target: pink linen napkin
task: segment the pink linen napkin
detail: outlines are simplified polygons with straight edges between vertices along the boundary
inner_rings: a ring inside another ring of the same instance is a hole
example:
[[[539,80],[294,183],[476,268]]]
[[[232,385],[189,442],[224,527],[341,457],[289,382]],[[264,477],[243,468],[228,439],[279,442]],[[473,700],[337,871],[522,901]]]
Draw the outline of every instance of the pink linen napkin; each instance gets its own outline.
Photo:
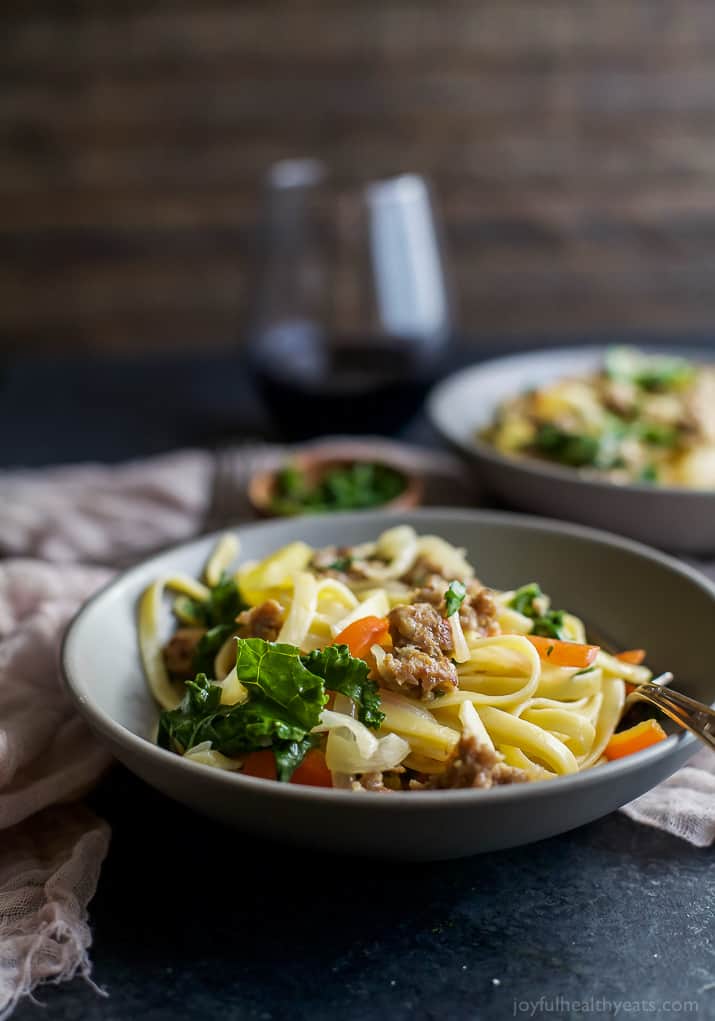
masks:
[[[110,761],[108,754],[95,742],[71,705],[60,682],[57,653],[60,636],[76,607],[109,575],[104,569],[75,566],[58,567],[34,560],[16,559],[0,564],[0,829],[4,830],[0,847],[0,1018],[8,1017],[18,999],[45,979],[67,979],[78,973],[89,976],[90,966],[87,951],[91,941],[86,912],[109,841],[109,826],[81,807],[65,804],[87,791]]]
[[[187,451],[113,467],[90,465],[45,470],[0,473],[0,555],[8,558],[0,563],[0,830],[4,830],[0,854],[0,1021],[8,1017],[19,998],[44,981],[59,981],[80,974],[89,979],[91,934],[87,922],[87,904],[93,895],[109,838],[108,826],[74,801],[96,781],[110,760],[73,711],[59,678],[58,647],[70,615],[118,567],[160,546],[248,516],[245,481],[255,467],[277,463],[285,457],[285,448],[256,446],[222,454],[218,460],[207,452]],[[705,750],[673,777],[622,810],[635,820],[667,831],[701,847],[715,842],[715,755]],[[473,505],[476,497],[459,462],[448,455],[369,438],[372,457],[391,450],[409,459],[425,475],[427,503]]]
[[[80,604],[108,578],[113,570],[157,548],[250,515],[245,483],[253,469],[279,464],[287,451],[258,445],[224,452],[217,458],[206,452],[186,451],[115,467],[84,465],[35,471],[0,472],[0,555],[8,559],[0,562],[0,830],[4,831],[0,848],[0,1021],[8,1017],[21,997],[44,981],[60,981],[79,974],[89,979],[91,934],[87,922],[87,904],[93,895],[109,839],[109,826],[73,802],[94,784],[110,760],[74,712],[62,686],[58,663],[59,642],[69,620]],[[441,454],[423,453],[378,439],[368,439],[367,448],[373,457],[392,450],[424,471],[437,501],[447,488],[454,502],[469,503],[474,497],[456,462]]]
[[[711,846],[715,841],[715,753],[703,746],[687,764],[672,776],[622,809],[625,814],[634,821],[666,831],[698,847]]]

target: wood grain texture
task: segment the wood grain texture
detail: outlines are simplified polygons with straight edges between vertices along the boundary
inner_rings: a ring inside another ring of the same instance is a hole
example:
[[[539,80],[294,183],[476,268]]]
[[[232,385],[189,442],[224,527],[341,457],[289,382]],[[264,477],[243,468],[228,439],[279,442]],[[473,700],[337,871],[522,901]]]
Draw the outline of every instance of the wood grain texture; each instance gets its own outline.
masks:
[[[131,348],[230,345],[239,338],[248,300],[261,173],[269,162],[287,155],[313,153],[329,161],[340,183],[410,169],[431,175],[443,211],[464,329],[477,335],[708,331],[715,321],[715,10],[708,0],[345,0],[62,0],[4,0],[0,17],[0,346]]]

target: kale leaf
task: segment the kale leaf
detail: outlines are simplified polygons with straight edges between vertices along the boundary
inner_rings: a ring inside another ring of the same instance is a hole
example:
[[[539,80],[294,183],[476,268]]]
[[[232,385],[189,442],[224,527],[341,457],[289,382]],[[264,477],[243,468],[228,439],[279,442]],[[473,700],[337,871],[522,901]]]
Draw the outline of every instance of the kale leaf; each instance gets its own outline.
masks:
[[[586,434],[571,433],[547,422],[540,427],[534,441],[536,449],[550,458],[568,466],[575,467],[591,466],[597,463],[600,447],[599,439]]]
[[[192,666],[194,674],[204,674],[210,677],[214,677],[214,660],[219,651],[235,629],[231,624],[220,624],[208,630],[199,641],[194,654]]]
[[[235,580],[231,576],[224,574],[216,586],[210,589],[208,598],[204,601],[195,600],[183,595],[177,603],[176,612],[184,622],[211,629],[221,625],[234,625],[237,615],[248,606],[243,600]]]
[[[358,711],[358,719],[367,726],[378,729],[384,720],[384,714],[380,709],[379,687],[376,683],[368,679],[369,667],[363,660],[351,656],[347,645],[333,645],[320,650],[316,650],[303,657],[303,662],[309,671],[323,679],[326,688],[350,697],[356,704]]]
[[[236,581],[229,575],[224,574],[217,585],[211,589],[208,601],[209,622],[211,626],[234,623],[237,616],[242,610],[247,608],[241,597]]]
[[[318,737],[309,735],[299,741],[274,740],[272,747],[276,762],[277,780],[284,782],[289,782],[294,772],[301,763],[308,751],[316,745]]]
[[[208,629],[198,643],[192,662],[193,675],[203,673],[210,677],[214,677],[214,659],[221,647],[235,630],[237,616],[246,606],[241,597],[237,584],[233,578],[224,574],[216,586],[210,589],[207,599],[203,601],[183,596],[179,597],[175,606],[175,612],[184,624]]]
[[[265,699],[258,698],[234,705],[220,705],[221,688],[200,674],[195,680],[187,683],[187,692],[178,709],[161,712],[158,740],[160,746],[183,752],[205,741],[210,741],[213,749],[229,756],[238,755],[270,746],[275,739],[284,742],[303,742],[307,735],[303,728],[285,719],[279,707]]]
[[[605,470],[619,466],[622,462],[622,442],[627,434],[627,427],[613,415],[604,429],[596,436],[584,433],[570,432],[551,423],[541,424],[534,441],[535,450],[550,459],[570,467],[594,467]]]
[[[246,701],[232,705],[221,705],[221,686],[209,680],[205,672],[199,672],[193,681],[187,681],[185,695],[179,707],[161,713],[158,736],[159,745],[182,753],[207,740],[213,749],[231,757],[270,747],[274,752],[278,779],[287,781],[317,739],[310,732],[318,723],[327,698],[326,687],[349,696],[356,702],[360,719],[367,725],[378,728],[383,720],[377,685],[367,679],[368,667],[365,662],[351,656],[347,646],[335,646],[303,656],[295,646],[268,642],[258,638],[237,639],[237,676],[250,694]],[[225,638],[220,626],[207,633],[202,656],[210,659],[214,644]]]
[[[237,646],[237,676],[254,698],[262,696],[281,708],[286,719],[308,731],[318,724],[321,712],[327,700],[323,679],[306,666],[297,647],[285,644],[271,643],[259,638],[238,639]]]
[[[181,595],[176,598],[173,606],[174,612],[181,624],[193,627],[205,627],[207,622],[206,619],[205,604],[199,601],[193,599],[185,595]]]
[[[201,742],[194,736],[205,722],[211,720],[220,706],[221,690],[219,686],[209,681],[205,674],[198,673],[193,681],[187,681],[184,698],[176,709],[163,711],[160,716],[157,740],[159,746],[183,752]]]

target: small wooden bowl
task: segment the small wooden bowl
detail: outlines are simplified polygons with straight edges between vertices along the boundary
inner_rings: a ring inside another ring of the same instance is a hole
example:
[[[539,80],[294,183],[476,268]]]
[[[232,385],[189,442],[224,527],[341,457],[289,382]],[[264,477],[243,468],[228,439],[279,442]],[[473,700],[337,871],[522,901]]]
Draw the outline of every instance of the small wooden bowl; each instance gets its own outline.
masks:
[[[381,464],[394,470],[404,477],[405,487],[397,497],[383,504],[365,509],[378,510],[404,510],[417,507],[421,503],[424,488],[422,479],[398,457],[384,454],[371,449],[368,443],[337,443],[318,446],[285,457],[277,467],[258,472],[249,480],[248,493],[250,502],[256,513],[262,517],[282,516],[273,509],[273,501],[278,473],[289,463],[295,466],[305,473],[310,482],[317,483],[329,471],[338,467],[346,467],[357,462],[367,462]]]

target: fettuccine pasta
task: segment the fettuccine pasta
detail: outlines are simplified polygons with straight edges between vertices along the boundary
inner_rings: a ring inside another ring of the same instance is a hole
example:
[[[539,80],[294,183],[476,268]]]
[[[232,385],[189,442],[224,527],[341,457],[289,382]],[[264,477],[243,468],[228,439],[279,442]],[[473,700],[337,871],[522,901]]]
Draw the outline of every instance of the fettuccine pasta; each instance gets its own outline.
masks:
[[[233,535],[222,536],[208,562],[202,582],[178,575],[157,579],[146,591],[139,606],[139,644],[150,688],[161,708],[158,743],[196,762],[263,778],[363,790],[420,790],[478,787],[551,779],[601,764],[623,715],[627,685],[638,685],[652,677],[638,650],[618,656],[588,643],[584,622],[571,613],[555,609],[535,581],[505,593],[488,589],[479,582],[465,552],[438,536],[418,535],[410,525],[397,525],[373,541],[349,548],[315,549],[296,541],[258,562],[239,562],[239,543]],[[173,607],[178,626],[167,642],[161,641],[163,595],[168,590],[180,594]]]

